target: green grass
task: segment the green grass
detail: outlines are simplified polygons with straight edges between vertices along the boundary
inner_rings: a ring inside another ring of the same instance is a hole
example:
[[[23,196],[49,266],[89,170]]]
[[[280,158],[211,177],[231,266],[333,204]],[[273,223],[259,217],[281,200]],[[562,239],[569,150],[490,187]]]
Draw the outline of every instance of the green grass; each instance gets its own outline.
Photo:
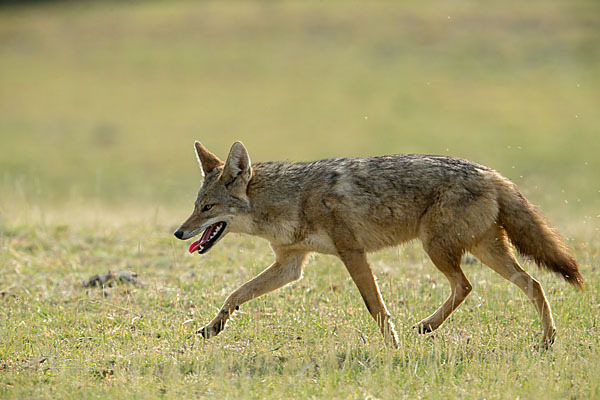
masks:
[[[400,349],[386,348],[342,264],[332,257],[317,256],[307,264],[303,281],[245,305],[220,335],[206,342],[192,333],[210,320],[228,293],[271,262],[270,250],[263,241],[229,236],[206,256],[190,256],[160,228],[140,225],[115,229],[24,226],[5,232],[2,239],[3,291],[1,296],[0,395],[10,397],[180,397],[205,396],[256,398],[274,397],[363,398],[434,397],[441,392],[444,397],[511,398],[592,398],[600,396],[598,308],[598,271],[587,262],[600,248],[597,240],[575,254],[583,263],[583,273],[588,280],[587,292],[579,293],[551,275],[536,273],[546,290],[560,332],[552,351],[537,350],[541,329],[533,308],[519,290],[478,264],[464,267],[475,288],[472,295],[437,333],[423,338],[409,327],[439,306],[448,292],[448,284],[416,246],[384,251],[370,258],[399,331]],[[80,282],[92,275],[111,269],[138,271],[140,287],[125,284],[108,288],[84,288]]]
[[[335,2],[70,2],[0,7],[0,398],[186,398],[191,397],[258,398],[599,398],[600,232],[600,147],[597,112],[600,107],[600,8],[595,0],[461,3]],[[386,348],[343,265],[334,257],[312,257],[300,282],[244,305],[219,336],[205,342],[193,332],[211,319],[229,293],[273,261],[268,244],[259,239],[230,235],[205,256],[188,256],[185,245],[170,234],[189,213],[200,181],[191,143],[197,138],[223,158],[234,140],[243,140],[254,161],[276,159],[294,160],[409,152],[452,154],[489,165],[514,180],[567,237],[587,281],[585,293],[577,292],[555,277],[527,267],[545,287],[559,332],[551,351],[538,350],[541,328],[533,308],[519,290],[479,264],[463,267],[475,288],[471,296],[434,335],[417,336],[410,327],[437,308],[449,293],[448,284],[415,243],[369,256],[401,338],[398,351]],[[141,285],[84,289],[85,278],[109,271],[137,271]]]

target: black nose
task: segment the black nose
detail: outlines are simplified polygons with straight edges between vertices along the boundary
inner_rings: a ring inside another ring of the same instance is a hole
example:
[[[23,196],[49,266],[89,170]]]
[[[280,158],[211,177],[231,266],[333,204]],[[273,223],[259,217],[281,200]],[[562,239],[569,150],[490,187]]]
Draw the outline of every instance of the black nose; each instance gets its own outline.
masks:
[[[184,234],[184,232],[180,229],[175,232],[174,231],[174,236],[178,238],[178,239],[182,239]]]

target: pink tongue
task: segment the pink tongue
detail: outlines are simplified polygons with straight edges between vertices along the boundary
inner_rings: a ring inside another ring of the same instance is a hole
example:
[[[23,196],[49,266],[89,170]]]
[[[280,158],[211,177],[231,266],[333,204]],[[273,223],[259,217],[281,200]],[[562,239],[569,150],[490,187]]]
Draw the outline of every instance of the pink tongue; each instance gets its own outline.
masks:
[[[202,235],[200,239],[192,243],[190,247],[189,248],[189,253],[193,253],[197,251],[201,246],[207,242],[214,229],[215,229],[217,224],[214,224],[207,228]]]

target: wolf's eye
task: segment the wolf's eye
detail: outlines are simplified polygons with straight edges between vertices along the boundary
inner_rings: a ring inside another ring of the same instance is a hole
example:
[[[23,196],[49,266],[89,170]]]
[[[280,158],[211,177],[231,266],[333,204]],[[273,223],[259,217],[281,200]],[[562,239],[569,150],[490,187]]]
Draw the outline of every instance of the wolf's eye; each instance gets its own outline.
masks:
[[[202,209],[203,212],[206,212],[210,210],[213,206],[213,204],[206,204]]]

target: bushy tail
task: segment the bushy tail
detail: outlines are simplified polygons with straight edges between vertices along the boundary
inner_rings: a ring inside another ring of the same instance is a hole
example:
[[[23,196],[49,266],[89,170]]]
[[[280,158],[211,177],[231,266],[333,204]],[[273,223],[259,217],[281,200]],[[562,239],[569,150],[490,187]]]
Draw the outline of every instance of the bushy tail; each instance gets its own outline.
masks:
[[[568,247],[558,232],[551,227],[539,209],[528,201],[519,191],[513,183],[504,179],[499,185],[499,222],[505,229],[510,240],[522,255],[532,257],[536,264],[562,276],[566,281],[579,289],[583,289],[584,280],[579,271],[577,262],[568,252]]]

